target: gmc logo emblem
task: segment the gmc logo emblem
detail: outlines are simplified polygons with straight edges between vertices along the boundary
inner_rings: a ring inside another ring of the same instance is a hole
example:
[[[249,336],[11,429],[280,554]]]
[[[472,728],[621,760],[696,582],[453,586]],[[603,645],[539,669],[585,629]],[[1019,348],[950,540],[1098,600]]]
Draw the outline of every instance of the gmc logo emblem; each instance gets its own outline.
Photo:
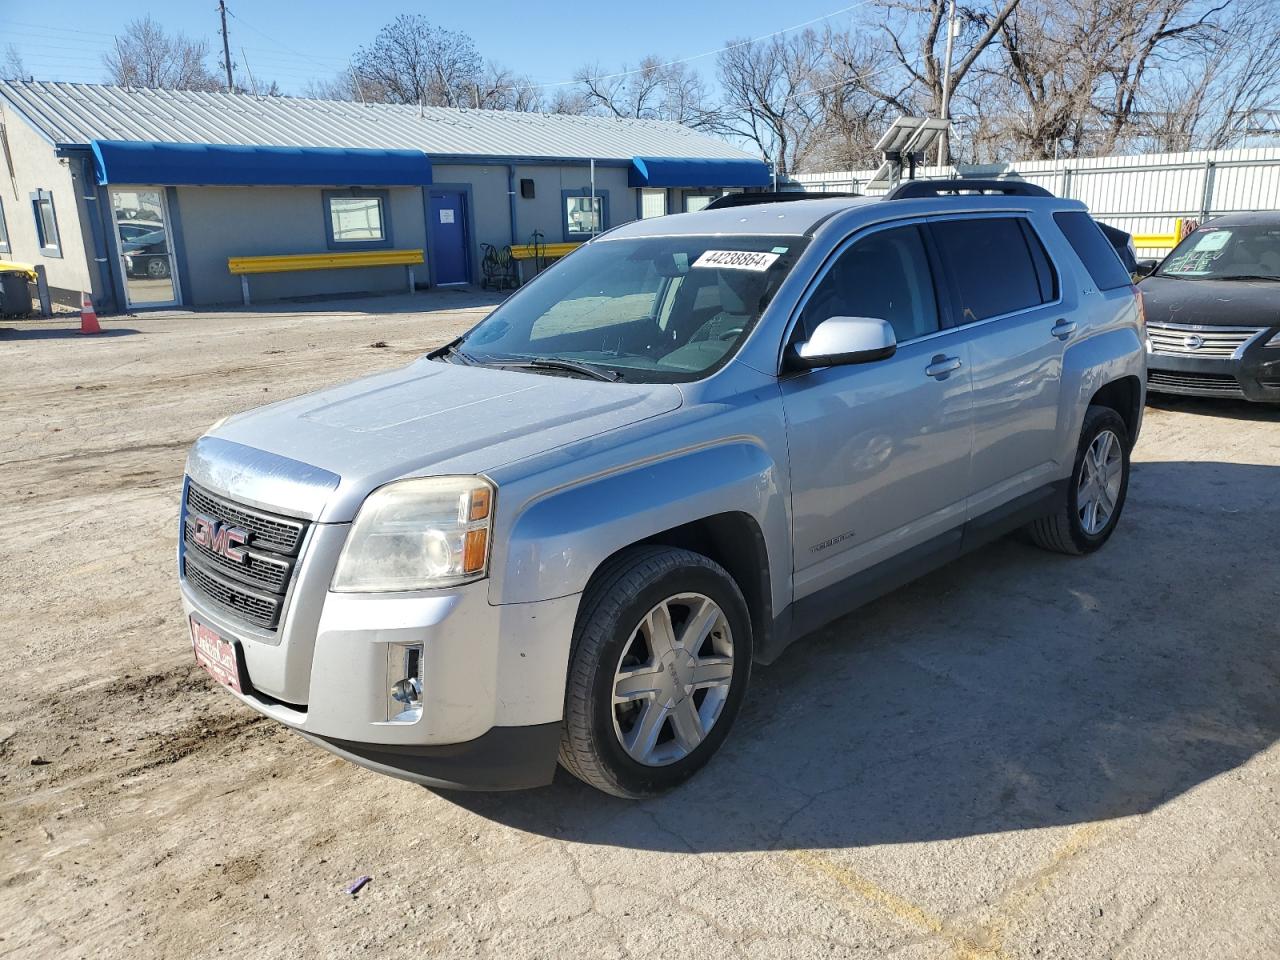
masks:
[[[234,527],[203,514],[197,514],[188,518],[193,530],[193,539],[196,544],[209,550],[215,554],[237,563],[246,562],[247,552],[243,547],[248,543],[249,533],[243,529]]]

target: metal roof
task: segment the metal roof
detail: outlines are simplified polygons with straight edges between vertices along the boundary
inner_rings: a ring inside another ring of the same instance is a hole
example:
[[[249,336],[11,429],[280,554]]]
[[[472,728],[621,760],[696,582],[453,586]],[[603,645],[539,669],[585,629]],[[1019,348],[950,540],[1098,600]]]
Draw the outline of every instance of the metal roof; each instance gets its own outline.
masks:
[[[369,104],[289,97],[258,97],[254,95],[143,89],[76,83],[0,81],[0,95],[45,138],[59,145],[87,146],[92,140],[108,140],[299,147],[337,147],[421,150],[434,158],[459,157],[563,158],[629,161],[633,156],[743,159],[751,156],[726,142],[672,122],[387,104]]]

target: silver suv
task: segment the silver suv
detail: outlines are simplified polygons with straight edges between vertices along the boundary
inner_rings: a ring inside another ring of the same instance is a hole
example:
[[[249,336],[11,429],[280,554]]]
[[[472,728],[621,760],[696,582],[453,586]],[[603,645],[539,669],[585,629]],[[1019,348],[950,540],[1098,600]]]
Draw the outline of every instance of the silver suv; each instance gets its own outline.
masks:
[[[513,295],[462,338],[406,367],[239,415],[218,424],[192,448],[184,484],[178,573],[197,660],[246,704],[364,767],[438,787],[519,788],[549,783],[558,762],[586,783],[624,798],[654,795],[690,777],[724,742],[746,695],[752,663],[770,663],[797,637],[995,537],[1024,526],[1043,548],[1086,555],[1106,543],[1120,516],[1144,403],[1144,339],[1139,299],[1112,248],[1081,206],[1026,187],[995,196],[948,191],[944,182],[879,199],[813,199],[716,209],[626,224],[588,243]]]

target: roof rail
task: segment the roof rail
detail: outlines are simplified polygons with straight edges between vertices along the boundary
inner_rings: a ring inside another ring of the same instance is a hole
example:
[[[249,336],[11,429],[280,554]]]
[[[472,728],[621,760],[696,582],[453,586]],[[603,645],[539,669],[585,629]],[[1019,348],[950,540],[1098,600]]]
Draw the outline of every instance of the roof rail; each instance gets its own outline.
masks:
[[[702,209],[709,210],[770,203],[812,199],[847,198],[861,197],[862,195],[855,193],[797,191],[786,191],[747,193],[731,193],[715,199]]]
[[[966,179],[939,179],[935,180],[913,180],[902,183],[883,198],[889,200],[969,194],[995,194],[1008,196],[1053,197],[1052,193],[1040,186],[1020,180]]]

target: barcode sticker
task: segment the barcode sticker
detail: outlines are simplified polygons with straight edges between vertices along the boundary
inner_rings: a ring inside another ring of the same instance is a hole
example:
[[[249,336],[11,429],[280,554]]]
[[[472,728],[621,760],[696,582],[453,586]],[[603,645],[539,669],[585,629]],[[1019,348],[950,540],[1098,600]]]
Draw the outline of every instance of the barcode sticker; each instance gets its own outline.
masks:
[[[691,266],[697,268],[736,269],[763,272],[769,269],[780,256],[776,253],[745,251],[707,250]]]

